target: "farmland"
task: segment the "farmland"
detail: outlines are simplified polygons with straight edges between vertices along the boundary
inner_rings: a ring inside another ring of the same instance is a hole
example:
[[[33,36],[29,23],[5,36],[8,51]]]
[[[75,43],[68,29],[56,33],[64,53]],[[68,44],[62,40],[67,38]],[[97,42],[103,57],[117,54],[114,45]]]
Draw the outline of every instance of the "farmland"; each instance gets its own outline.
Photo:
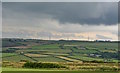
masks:
[[[51,63],[60,65],[65,66],[66,66],[66,68],[54,69],[55,68],[50,69],[50,68],[46,70],[74,70],[87,71],[85,70],[92,71],[116,71],[119,69],[118,64],[118,42],[112,42],[108,41],[104,42],[90,41],[86,41],[68,40],[46,40],[28,39],[9,39],[5,38],[7,39],[3,39],[3,45],[2,54],[3,66],[5,69],[10,68],[22,68],[23,70],[23,67],[26,62],[41,63]]]

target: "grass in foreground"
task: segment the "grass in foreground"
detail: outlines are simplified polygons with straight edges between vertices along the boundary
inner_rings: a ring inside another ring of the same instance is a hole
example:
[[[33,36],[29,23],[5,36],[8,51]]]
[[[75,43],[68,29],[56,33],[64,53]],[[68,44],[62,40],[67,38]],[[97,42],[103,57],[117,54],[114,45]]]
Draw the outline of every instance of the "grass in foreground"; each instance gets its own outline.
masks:
[[[107,72],[103,71],[80,71],[70,70],[72,71],[68,70],[58,70],[44,69],[36,69],[22,68],[11,68],[3,67],[2,70],[3,72],[1,73],[7,73],[8,72],[9,73],[9,70],[11,72],[15,71],[14,72],[18,73],[19,72],[24,73],[22,72],[28,73],[26,72],[30,73],[31,72],[32,73],[33,71],[37,73],[37,72],[40,73],[40,72],[45,73],[120,73],[120,72],[113,72],[107,71],[109,72],[105,71]]]

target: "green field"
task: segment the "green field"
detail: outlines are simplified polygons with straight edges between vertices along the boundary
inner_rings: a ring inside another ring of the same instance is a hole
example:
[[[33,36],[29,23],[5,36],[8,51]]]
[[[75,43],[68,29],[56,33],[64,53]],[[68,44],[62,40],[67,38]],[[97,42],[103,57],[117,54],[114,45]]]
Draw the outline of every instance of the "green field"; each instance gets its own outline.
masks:
[[[3,54],[2,58],[4,70],[10,69],[6,67],[11,67],[10,70],[14,70],[13,67],[17,67],[21,69],[25,69],[23,68],[22,67],[23,63],[28,61],[33,62],[42,62],[57,63],[65,66],[69,68],[66,69],[61,69],[64,70],[81,70],[79,71],[86,70],[98,70],[108,70],[112,69],[113,70],[117,70],[118,68],[117,64],[118,62],[118,42],[105,42],[87,41],[77,41],[73,40],[69,41],[63,40],[58,41],[52,40],[43,40],[25,39],[3,39],[3,51],[2,49]],[[20,66],[19,62],[20,63],[23,62]],[[55,69],[58,70],[60,69]],[[54,70],[53,68],[52,70]]]
[[[86,71],[70,71],[56,70],[57,71],[43,69],[23,69],[9,68],[3,68],[3,69],[2,73],[120,73],[118,72],[110,72],[96,71],[88,71],[90,72]]]
[[[43,71],[45,70],[41,71],[33,71],[35,70],[31,71],[26,71],[22,70],[24,71],[4,71],[1,73],[34,73],[32,72],[37,73],[120,73],[120,72],[99,72],[101,71],[96,72],[94,71],[95,72],[91,71],[92,72],[84,71],[45,71],[47,70]]]
[[[6,57],[16,56],[18,54],[14,53],[2,53],[2,56],[3,58]]]

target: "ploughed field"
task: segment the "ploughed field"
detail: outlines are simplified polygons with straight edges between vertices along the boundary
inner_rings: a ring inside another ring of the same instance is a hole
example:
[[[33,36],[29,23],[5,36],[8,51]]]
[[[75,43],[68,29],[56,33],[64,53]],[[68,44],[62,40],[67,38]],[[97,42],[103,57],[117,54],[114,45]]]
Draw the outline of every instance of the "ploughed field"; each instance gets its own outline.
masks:
[[[6,67],[15,68],[23,68],[23,67],[26,62],[41,63],[52,63],[64,66],[67,66],[64,68],[52,68],[52,70],[89,70],[93,71],[100,70],[111,71],[109,70],[116,71],[117,71],[119,67],[118,66],[118,42],[107,42],[89,41],[84,41],[66,40],[61,40],[57,41],[53,40],[44,40],[26,39],[3,39],[3,42],[2,47],[3,45],[2,53],[3,67],[8,68]],[[36,68],[40,68],[42,67],[38,67]],[[42,69],[44,69],[43,67]],[[50,67],[49,69],[51,69]]]

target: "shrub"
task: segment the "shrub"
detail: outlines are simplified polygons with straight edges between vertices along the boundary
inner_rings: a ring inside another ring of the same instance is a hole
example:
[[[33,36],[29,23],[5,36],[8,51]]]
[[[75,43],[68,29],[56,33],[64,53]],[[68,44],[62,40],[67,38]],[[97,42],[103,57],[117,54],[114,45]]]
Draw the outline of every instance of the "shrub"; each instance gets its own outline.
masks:
[[[66,67],[58,64],[52,63],[43,63],[31,62],[26,62],[23,67],[26,68],[66,68]]]

